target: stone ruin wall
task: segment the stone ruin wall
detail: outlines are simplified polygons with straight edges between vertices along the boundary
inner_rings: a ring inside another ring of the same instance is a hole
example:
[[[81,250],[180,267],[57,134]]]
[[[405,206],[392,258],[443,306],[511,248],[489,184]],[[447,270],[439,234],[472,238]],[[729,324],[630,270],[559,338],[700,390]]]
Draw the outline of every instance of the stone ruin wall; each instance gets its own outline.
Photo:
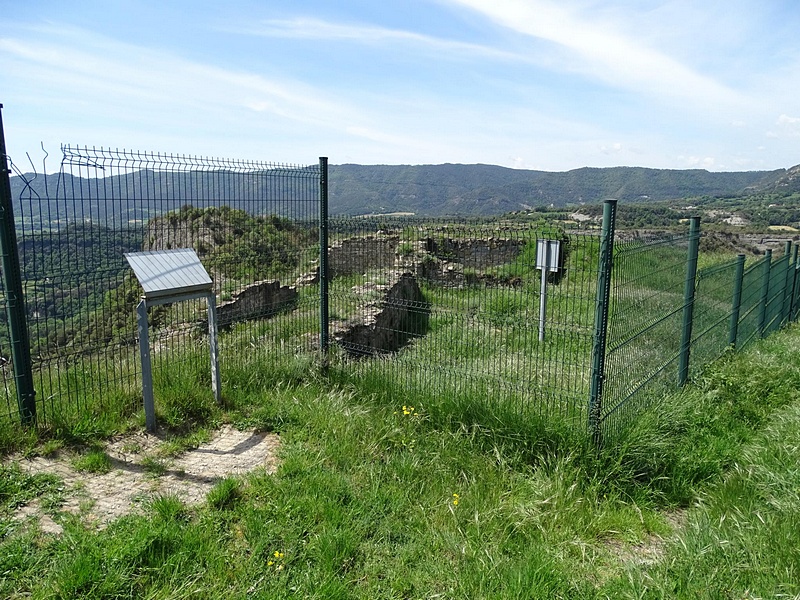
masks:
[[[413,339],[427,334],[430,308],[423,295],[416,278],[410,272],[392,276],[389,283],[379,286],[384,295],[382,300],[369,302],[362,306],[357,315],[347,324],[335,330],[333,336],[336,342],[352,356],[365,356],[392,353],[401,349]]]
[[[217,320],[220,327],[226,326],[238,321],[256,318],[268,317],[283,311],[293,309],[298,299],[298,294],[294,286],[282,286],[278,280],[254,282],[234,295],[230,301],[220,303],[217,307]]]
[[[413,243],[408,254],[399,254],[400,237],[396,235],[374,235],[346,239],[331,246],[328,255],[328,269],[331,277],[364,273],[372,269],[381,269],[412,268],[423,260],[426,254],[443,263],[458,263],[459,267],[478,269],[497,266],[513,262],[520,254],[525,244],[523,240],[498,238],[455,240],[446,238],[442,240],[429,238]]]
[[[190,228],[186,221],[174,215],[164,215],[150,220],[147,225],[147,231],[143,243],[142,250],[146,251],[157,250],[165,250],[185,248],[193,248],[202,257],[205,253],[223,240],[232,230],[232,226],[222,223],[217,223],[217,227],[211,227],[194,222]]]
[[[370,236],[349,238],[336,243],[328,249],[328,272],[331,277],[360,274],[374,268],[387,269],[393,268],[400,239],[397,235],[389,236]]]
[[[446,238],[438,240],[429,238],[413,242],[405,253],[399,253],[400,235],[378,235],[348,238],[332,245],[328,253],[328,269],[331,277],[365,273],[373,269],[394,271],[393,278],[403,273],[389,288],[396,294],[419,301],[416,279],[426,279],[444,285],[463,285],[465,281],[464,268],[480,269],[510,263],[519,255],[525,245],[524,241],[499,238],[456,240]],[[295,286],[282,286],[279,281],[260,281],[245,287],[229,301],[220,303],[217,307],[219,325],[224,327],[236,321],[272,315],[293,308],[297,300],[297,292]],[[385,332],[395,329],[402,331],[404,327],[387,326],[385,322],[408,319],[408,315],[394,307],[385,311],[392,303],[390,293],[380,311],[365,310],[371,316],[343,336],[346,345],[367,347],[377,352],[384,352],[405,344],[408,340],[398,342]],[[215,243],[214,232],[204,226],[192,232],[168,219],[154,219],[150,224],[143,250],[155,250],[188,247],[210,247]],[[297,286],[319,281],[317,273],[298,280]]]
[[[480,239],[476,238],[461,240],[446,239],[438,241],[429,238],[426,242],[429,253],[443,260],[449,260],[461,263],[464,267],[477,269],[497,266],[513,262],[520,254],[526,242],[522,240],[499,238]]]

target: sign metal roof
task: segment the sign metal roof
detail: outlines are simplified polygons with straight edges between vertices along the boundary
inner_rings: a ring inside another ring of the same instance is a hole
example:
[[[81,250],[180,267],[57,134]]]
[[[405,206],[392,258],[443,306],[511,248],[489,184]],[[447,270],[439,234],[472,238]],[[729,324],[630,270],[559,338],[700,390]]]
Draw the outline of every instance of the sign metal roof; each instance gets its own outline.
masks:
[[[146,300],[196,292],[212,290],[212,281],[193,248],[183,249],[148,251],[125,253],[125,257],[132,268],[144,291]]]

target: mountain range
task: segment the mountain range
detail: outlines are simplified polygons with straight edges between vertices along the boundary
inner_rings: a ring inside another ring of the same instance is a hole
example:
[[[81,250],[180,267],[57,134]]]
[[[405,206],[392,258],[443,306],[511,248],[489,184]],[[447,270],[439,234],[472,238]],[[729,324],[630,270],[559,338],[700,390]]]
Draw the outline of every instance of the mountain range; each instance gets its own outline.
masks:
[[[449,164],[408,166],[342,164],[329,166],[329,214],[334,215],[409,213],[424,216],[462,215],[490,216],[539,207],[593,204],[612,197],[624,202],[650,202],[710,196],[719,197],[740,196],[762,192],[784,195],[800,192],[800,166],[772,171],[714,172],[703,170],[670,170],[635,167],[582,168],[564,172],[553,172],[513,169],[498,166]],[[281,214],[293,192],[291,182],[282,179],[277,185],[269,180],[269,171],[225,178],[216,173],[194,173],[142,171],[108,178],[87,180],[67,174],[60,175],[11,177],[15,215],[23,214],[35,221],[47,214],[42,223],[56,221],[131,222],[144,220],[187,204],[201,207],[222,202],[240,209],[236,195],[241,183],[236,177],[246,177],[248,207],[263,203],[262,211]],[[48,200],[45,185],[51,193],[58,189],[60,201]],[[71,190],[78,190],[81,196],[73,203]]]
[[[582,168],[564,172],[551,172],[513,169],[488,165],[367,166],[347,164],[331,167],[330,202],[331,212],[350,214],[409,212],[422,215],[487,215],[500,214],[543,206],[560,206],[596,203],[611,197],[623,202],[651,202],[705,196],[738,196],[763,191],[800,191],[800,165],[789,170],[734,172],[711,172],[704,170],[671,170],[634,167]]]

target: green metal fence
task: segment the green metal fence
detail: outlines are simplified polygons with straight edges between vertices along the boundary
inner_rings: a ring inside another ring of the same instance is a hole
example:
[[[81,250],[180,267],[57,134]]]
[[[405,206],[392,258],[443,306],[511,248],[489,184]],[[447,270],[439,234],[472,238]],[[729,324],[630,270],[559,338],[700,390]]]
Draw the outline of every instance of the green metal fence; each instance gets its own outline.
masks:
[[[741,263],[738,258],[702,269],[698,272],[696,284],[693,336],[690,354],[690,377],[696,377],[705,365],[721,356],[729,348],[731,332],[731,319],[734,312],[734,298],[738,268]]]
[[[677,383],[680,355],[685,283],[689,235],[676,235],[653,234],[646,237],[618,243],[614,252],[604,387],[601,417],[598,426],[606,436],[632,419],[646,404]]]
[[[221,362],[224,366],[284,339],[279,323],[286,329],[302,321],[308,331],[318,328],[319,285],[296,286],[297,279],[317,268],[319,231],[320,165],[296,166],[65,146],[59,174],[16,177],[13,210],[19,261],[18,284],[23,288],[31,354],[27,360],[37,397],[28,410],[40,425],[111,413],[133,414],[141,409],[141,382],[135,312],[141,290],[123,256],[124,252],[194,247],[214,281],[219,325],[225,331],[236,329],[237,335],[222,337]],[[158,390],[179,390],[184,377],[209,378],[204,304],[199,300],[153,308],[150,315],[153,370]],[[20,412],[13,404],[16,393],[9,363],[0,366],[5,387],[2,418],[15,418]],[[11,311],[0,316],[0,356],[11,364]],[[0,297],[7,305],[12,289],[4,282]],[[311,338],[297,338],[310,353],[315,345]]]
[[[588,429],[598,443],[611,440],[649,407],[731,348],[742,348],[798,317],[800,306],[797,247],[790,243],[753,261],[699,255],[700,223],[694,218],[683,234],[615,231],[616,202],[606,202],[602,229],[579,232],[530,218],[484,219],[429,219],[391,216],[327,217],[327,160],[305,167],[66,147],[60,173],[37,181],[20,177],[12,194],[7,167],[3,173],[3,279],[0,283],[0,418],[41,424],[105,412],[135,413],[142,406],[134,310],[141,291],[122,257],[126,251],[193,247],[214,279],[221,329],[219,344],[224,389],[227,371],[247,370],[256,354],[296,363],[367,388],[388,390],[399,404],[419,400],[493,423],[509,414]],[[201,301],[157,308],[150,316],[156,394],[180,393],[183,380],[209,377]],[[558,262],[542,276],[543,249],[559,244]],[[23,392],[31,379],[37,397]]]
[[[609,267],[611,280],[607,347],[604,359],[604,385],[599,419],[592,424],[597,441],[612,438],[666,392],[679,386],[730,349],[740,349],[778,329],[798,316],[798,274],[797,247],[787,241],[780,257],[773,261],[773,250],[767,250],[765,256],[746,265],[744,255],[695,270],[698,260],[699,222],[693,222],[688,234],[670,236],[654,234],[629,240],[622,235],[614,249],[613,267]],[[603,229],[613,229],[613,223],[605,223]]]
[[[380,218],[337,218],[330,221],[331,244],[329,250],[332,363],[355,379],[393,380],[404,398],[433,398],[448,395],[451,406],[481,398],[485,408],[525,415],[564,419],[576,426],[585,423],[599,242],[597,235],[568,235],[559,228],[535,222]],[[537,245],[544,240],[560,241],[564,268],[546,277],[543,320],[541,271],[536,269]]]

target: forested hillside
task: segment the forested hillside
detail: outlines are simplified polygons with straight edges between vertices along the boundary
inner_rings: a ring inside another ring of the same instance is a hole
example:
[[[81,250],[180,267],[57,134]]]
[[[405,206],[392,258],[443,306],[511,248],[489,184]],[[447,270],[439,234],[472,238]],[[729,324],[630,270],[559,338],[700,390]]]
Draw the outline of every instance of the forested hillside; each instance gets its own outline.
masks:
[[[584,168],[563,172],[550,172],[512,169],[489,165],[460,165],[452,164],[407,166],[347,165],[331,165],[329,180],[330,213],[348,215],[407,212],[425,216],[448,215],[495,215],[536,207],[595,203],[611,197],[626,202],[652,202],[704,196],[718,197],[743,195],[756,191],[790,191],[800,184],[797,167],[788,170],[714,173],[703,170],[665,170],[634,167]],[[241,190],[223,189],[221,181],[213,172],[200,174],[188,180],[180,173],[141,171],[134,173],[101,179],[90,180],[64,175],[13,177],[11,181],[16,216],[38,222],[43,215],[51,224],[79,221],[130,223],[157,216],[154,206],[140,200],[156,196],[162,199],[158,207],[161,211],[175,210],[187,203],[199,208],[210,204],[197,198],[234,198]],[[291,190],[264,171],[248,175],[245,183],[249,197],[263,199],[261,210],[279,215]],[[63,198],[58,204],[47,201],[48,196]],[[79,198],[76,202],[63,202],[64,198]]]
[[[485,215],[500,214],[540,206],[594,203],[610,198],[632,202],[650,202],[701,196],[726,196],[743,194],[750,190],[774,186],[787,170],[719,173],[713,173],[703,170],[665,170],[634,167],[583,168],[565,172],[550,172],[512,169],[488,165],[462,165],[446,164],[418,166],[378,166],[344,165],[331,167],[330,203],[332,212],[347,214],[410,212],[421,215]]]

